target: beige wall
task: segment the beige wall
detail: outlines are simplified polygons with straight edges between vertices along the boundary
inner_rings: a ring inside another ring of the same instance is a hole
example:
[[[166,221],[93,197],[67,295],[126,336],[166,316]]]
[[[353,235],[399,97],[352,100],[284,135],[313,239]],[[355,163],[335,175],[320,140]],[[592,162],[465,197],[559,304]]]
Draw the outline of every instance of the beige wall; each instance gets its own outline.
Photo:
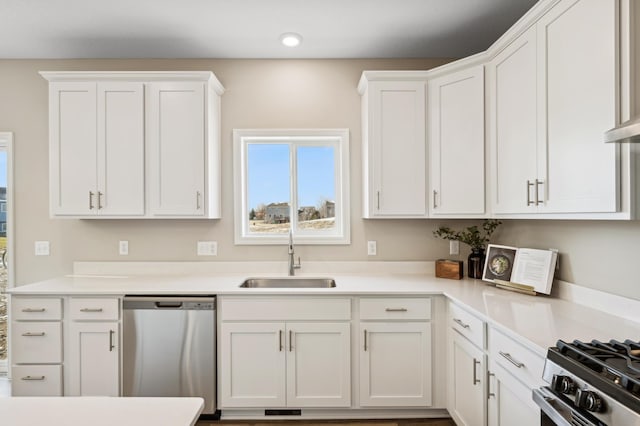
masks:
[[[286,260],[286,247],[268,246],[233,246],[233,204],[231,162],[231,133],[233,128],[349,128],[351,136],[351,152],[352,244],[348,246],[298,246],[296,251],[304,260],[433,260],[448,256],[448,243],[433,238],[431,232],[437,225],[467,226],[469,221],[417,220],[399,220],[379,221],[361,219],[361,161],[360,98],[355,87],[364,69],[428,69],[448,60],[427,59],[423,60],[63,60],[0,60],[0,131],[14,131],[15,175],[16,281],[18,285],[70,273],[73,260],[182,261],[210,260],[195,255],[197,240],[217,240],[220,254],[213,261]],[[222,99],[222,134],[223,218],[219,220],[87,220],[49,219],[48,211],[47,82],[38,75],[39,70],[212,70],[227,89]],[[506,221],[497,234],[496,242],[518,246],[559,248],[561,255],[560,278],[586,286],[640,299],[640,282],[633,269],[640,239],[640,225],[636,223],[559,221]],[[51,257],[34,256],[33,242],[37,240],[50,240]],[[119,240],[129,240],[130,256],[122,257],[117,254]],[[378,256],[367,257],[366,240],[378,241]],[[463,248],[462,260],[469,251]]]

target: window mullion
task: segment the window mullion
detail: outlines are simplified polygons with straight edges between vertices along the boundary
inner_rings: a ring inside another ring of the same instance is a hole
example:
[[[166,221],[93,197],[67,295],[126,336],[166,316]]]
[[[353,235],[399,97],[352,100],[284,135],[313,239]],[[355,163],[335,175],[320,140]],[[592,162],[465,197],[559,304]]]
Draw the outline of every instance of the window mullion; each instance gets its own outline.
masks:
[[[290,224],[292,232],[295,234],[298,229],[298,194],[297,190],[298,186],[297,181],[297,143],[290,142],[290,190]]]

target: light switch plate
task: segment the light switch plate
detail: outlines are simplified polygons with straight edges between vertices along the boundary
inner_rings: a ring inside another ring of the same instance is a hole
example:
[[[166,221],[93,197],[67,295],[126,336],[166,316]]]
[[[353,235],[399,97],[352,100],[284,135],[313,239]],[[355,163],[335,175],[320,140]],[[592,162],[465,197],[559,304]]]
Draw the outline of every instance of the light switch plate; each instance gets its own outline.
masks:
[[[119,241],[119,254],[122,255],[128,255],[128,241]]]
[[[197,241],[197,256],[217,256],[217,241]]]
[[[459,253],[459,241],[452,240],[450,241],[449,242],[450,245],[449,250],[449,254],[452,255],[458,255]]]
[[[46,256],[50,255],[50,246],[49,241],[35,241],[35,255],[38,256]]]

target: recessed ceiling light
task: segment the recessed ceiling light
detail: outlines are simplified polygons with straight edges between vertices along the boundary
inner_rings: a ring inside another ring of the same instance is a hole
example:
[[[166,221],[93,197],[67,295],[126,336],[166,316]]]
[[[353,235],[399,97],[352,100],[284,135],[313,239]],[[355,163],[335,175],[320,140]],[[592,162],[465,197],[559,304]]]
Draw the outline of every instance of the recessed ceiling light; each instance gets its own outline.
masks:
[[[302,43],[302,36],[299,34],[291,32],[287,33],[285,33],[280,36],[280,40],[283,45],[289,47],[295,47]]]

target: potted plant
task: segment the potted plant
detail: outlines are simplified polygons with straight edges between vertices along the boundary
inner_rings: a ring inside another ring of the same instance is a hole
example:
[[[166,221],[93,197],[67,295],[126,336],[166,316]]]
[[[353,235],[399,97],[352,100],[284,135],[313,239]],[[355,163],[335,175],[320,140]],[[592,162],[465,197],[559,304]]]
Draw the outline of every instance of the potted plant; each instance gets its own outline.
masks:
[[[433,231],[434,236],[447,240],[453,240],[461,242],[470,246],[471,252],[468,258],[468,276],[471,278],[481,278],[484,266],[486,242],[488,243],[490,237],[502,222],[495,219],[485,219],[480,227],[473,225],[458,231],[442,226]]]

